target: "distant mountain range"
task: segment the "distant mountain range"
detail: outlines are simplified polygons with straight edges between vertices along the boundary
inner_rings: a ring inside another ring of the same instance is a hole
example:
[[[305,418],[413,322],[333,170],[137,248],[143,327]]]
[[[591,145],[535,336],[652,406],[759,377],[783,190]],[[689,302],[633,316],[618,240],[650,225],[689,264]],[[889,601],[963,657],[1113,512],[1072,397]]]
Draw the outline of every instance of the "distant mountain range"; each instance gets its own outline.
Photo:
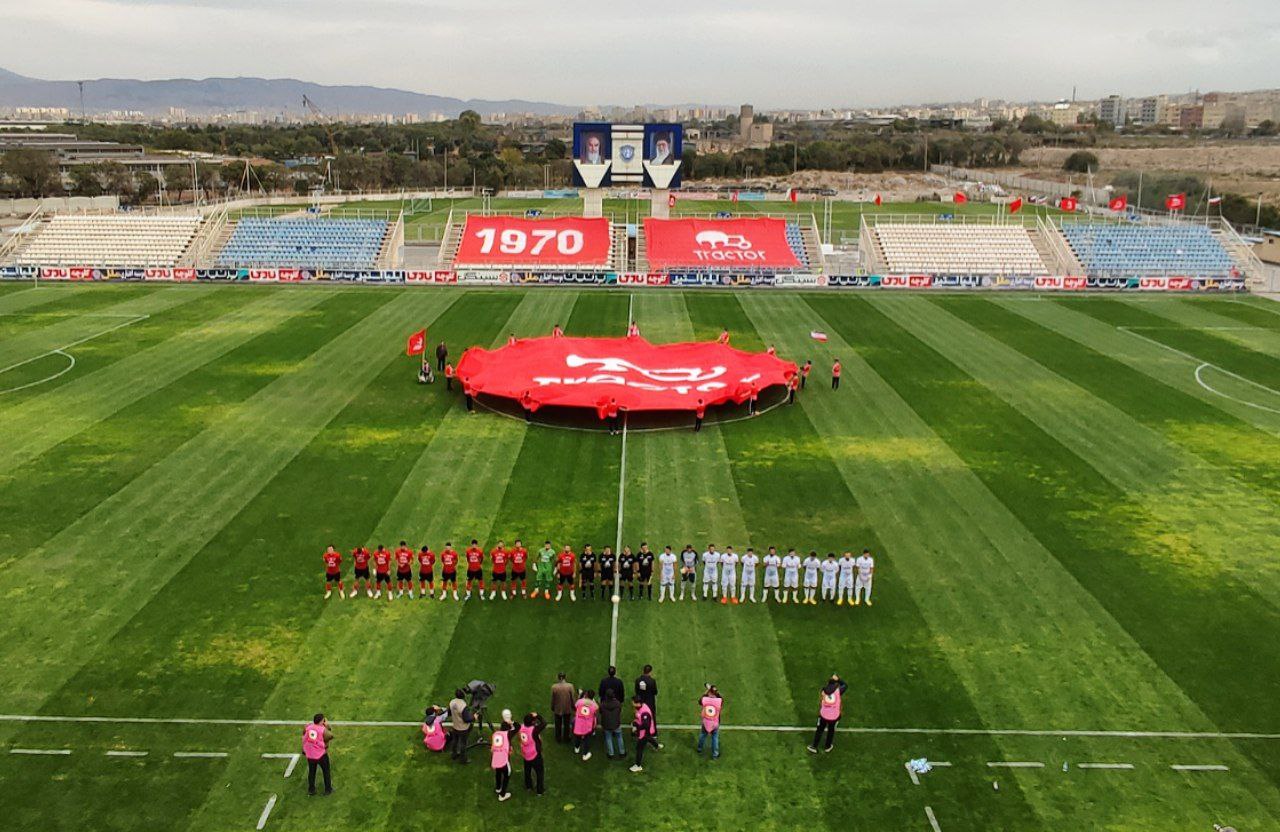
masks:
[[[152,115],[167,115],[170,107],[185,108],[190,117],[220,112],[255,111],[265,116],[283,112],[302,115],[304,94],[331,117],[341,114],[416,114],[424,118],[435,112],[451,118],[470,108],[483,115],[518,112],[545,115],[572,115],[579,107],[537,101],[462,99],[373,86],[330,86],[291,79],[225,78],[151,80],[121,79],[100,79],[84,81],[84,107],[87,114],[129,109]],[[79,92],[76,81],[56,81],[28,78],[0,68],[0,107],[65,107],[77,115],[80,110]]]

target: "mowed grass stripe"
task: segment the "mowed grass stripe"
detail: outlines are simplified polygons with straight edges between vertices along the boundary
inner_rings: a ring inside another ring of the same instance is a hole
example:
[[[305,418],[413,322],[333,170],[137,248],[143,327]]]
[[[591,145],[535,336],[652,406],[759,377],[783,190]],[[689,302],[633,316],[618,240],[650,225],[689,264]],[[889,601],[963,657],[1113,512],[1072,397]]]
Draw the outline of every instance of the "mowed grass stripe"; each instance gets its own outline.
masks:
[[[1273,495],[1264,495],[1167,440],[1108,402],[1083,389],[992,336],[986,334],[921,296],[870,300],[881,313],[965,372],[1099,472],[1125,494],[1138,512],[1144,526],[1164,539],[1178,538],[1179,545],[1170,549],[1164,568],[1182,572],[1186,579],[1221,581],[1228,576],[1246,584],[1280,610],[1280,564],[1268,564],[1264,555],[1280,535]]]
[[[503,707],[520,716],[531,710],[548,712],[550,684],[561,669],[582,688],[595,687],[608,660],[609,603],[571,600],[567,591],[562,600],[472,601],[464,605],[442,604],[461,608],[453,628],[439,631],[442,661],[429,691],[433,701],[444,705],[456,687],[474,678],[495,683],[498,692],[490,704],[490,718],[496,722]],[[535,426],[524,430],[524,439],[510,465],[491,525],[474,534],[488,550],[500,536],[509,544],[518,534],[533,551],[549,538],[557,548],[568,542],[580,554],[582,543],[592,541],[597,551],[615,536],[620,438],[603,431],[580,432]],[[494,822],[489,813],[497,808],[487,748],[474,749],[472,766],[463,774],[446,758],[422,753],[419,734],[417,747],[390,776],[395,798],[375,806],[366,824],[385,829],[415,829],[421,822],[421,795],[447,778],[452,800],[475,809],[467,818],[474,826]],[[518,783],[520,763],[513,757],[519,800],[501,807],[508,822],[563,826],[565,803],[575,805],[570,820],[575,828],[598,828],[603,803],[595,798],[623,768],[619,763],[607,764],[599,736],[593,759],[585,764],[555,745],[550,728],[544,735],[548,772],[556,797],[535,805]],[[533,334],[547,334],[557,322],[571,335],[622,335],[626,329],[627,295],[587,291],[576,294],[571,313],[563,318],[545,318]],[[439,806],[438,824],[459,825],[446,806]],[[496,414],[482,413],[468,419],[512,421]]]
[[[877,577],[902,576],[986,721],[1025,726],[1128,728],[1211,727],[1172,684],[1160,684],[1158,669],[1088,593],[1083,590],[867,360],[868,343],[893,333],[889,322],[858,299],[748,298],[742,300],[758,328],[794,349],[801,337],[767,321],[783,320],[830,327],[832,350],[845,361],[845,385],[837,395],[806,395],[800,401],[833,450],[837,466],[885,544],[884,564]],[[1028,695],[1007,680],[1022,677],[1050,690],[1078,689],[1085,669],[1096,668],[1098,677],[1070,706]],[[855,332],[860,348],[855,352],[848,342]],[[911,345],[895,345],[899,355]]]
[[[814,297],[809,303],[822,305],[836,351],[845,359],[845,385],[839,394],[806,397],[803,402],[830,440],[852,434],[892,442],[859,458],[837,456],[844,474],[884,540],[891,574],[902,575],[986,723],[1055,725],[1211,724],[1104,610],[983,485],[886,381],[927,372],[945,361],[856,298],[821,302]],[[782,310],[800,299],[753,299],[750,308],[761,305],[758,321],[803,319],[801,310]],[[1042,792],[1030,788],[1024,793],[1043,820],[1056,812]],[[934,397],[972,388],[972,382],[957,376],[953,389],[936,381],[927,388]],[[1235,794],[1260,817],[1267,813],[1252,795]],[[1035,691],[1071,692],[1050,700]],[[849,338],[857,339],[858,355],[847,346]],[[884,378],[863,362],[868,355]]]
[[[200,713],[258,715],[263,702],[294,662],[317,612],[326,608],[316,603],[319,554],[330,540],[338,544],[367,539],[373,523],[365,501],[390,500],[417,453],[432,437],[414,424],[424,408],[422,389],[415,381],[416,360],[401,356],[391,361],[318,434],[196,553],[113,638],[111,644],[66,684],[48,709],[81,711],[80,691],[95,690],[95,710],[107,713],[172,714],[176,702],[198,701]],[[212,600],[206,577],[213,568],[226,579]],[[217,616],[186,616],[185,610],[216,610]]]
[[[82,314],[60,319],[34,330],[23,332],[0,341],[0,370],[45,354],[108,331],[126,327],[131,316],[157,315],[180,305],[203,297],[203,293],[187,290],[153,290],[147,293],[97,310],[98,314]]]
[[[1071,306],[1115,326],[1132,329],[1131,337],[1141,336],[1193,356],[1200,361],[1212,363],[1223,369],[1236,373],[1256,383],[1280,390],[1280,360],[1224,339],[1211,331],[1186,329],[1171,325],[1171,320],[1147,310],[1147,304],[1109,298],[1090,298],[1071,301]]]
[[[98,370],[76,378],[56,389],[0,412],[0,434],[7,438],[0,450],[0,474],[13,469],[134,402],[161,389],[294,316],[323,302],[328,296],[317,292],[275,292],[251,301],[219,317],[183,329],[163,342],[130,354]]]
[[[0,296],[0,315],[17,315],[44,305],[58,303],[70,298],[85,294],[89,291],[89,287],[76,286],[61,288],[43,286],[39,287],[11,285],[6,284],[5,288],[10,290]],[[0,324],[8,324],[8,321],[0,321]]]
[[[301,604],[310,618],[295,656],[256,704],[261,715],[298,712],[323,707],[337,718],[414,718],[444,659],[444,647],[461,611],[459,603],[400,599],[393,604],[361,597],[344,601],[320,602],[316,582],[306,582]],[[358,542],[376,545],[382,537],[391,548],[404,537],[416,548],[427,541],[438,552],[446,539],[460,546],[463,535],[482,534],[489,527],[526,428],[521,422],[489,416],[467,416],[457,385],[450,394],[439,379],[430,389],[398,394],[410,401],[428,399],[420,416],[410,416],[425,443],[414,443],[413,467],[388,477],[380,498],[344,510],[356,533],[342,543],[345,552]],[[338,810],[280,803],[272,823],[318,829],[325,824],[379,828],[372,818],[382,816],[394,800],[393,780],[386,766],[388,748],[405,747],[405,737],[366,735],[347,746],[352,794],[359,795]],[[509,329],[528,330],[528,310],[572,303],[573,296],[548,294],[520,296],[510,293],[469,293],[428,329],[432,344],[443,338],[454,346],[456,360],[464,343],[499,344]],[[210,789],[193,829],[232,823],[251,792],[248,779],[245,792]],[[253,764],[248,758],[231,764],[231,781],[252,778]],[[345,465],[367,467],[361,448],[351,447]],[[319,581],[316,547],[307,550],[306,563]],[[398,449],[395,436],[383,440]],[[376,467],[365,475],[379,476]]]
[[[66,577],[26,585],[5,604],[22,636],[0,650],[17,683],[4,692],[6,708],[22,712],[38,709],[46,697],[90,657],[233,516],[328,423],[397,352],[405,331],[430,311],[448,305],[453,296],[394,294],[368,317],[321,348],[297,371],[276,380],[235,410],[232,415],[196,436],[52,539],[17,562]],[[113,593],[102,593],[98,584],[73,578],[99,566],[104,541],[131,556],[118,559],[113,567]],[[53,664],[44,657],[54,650],[61,660]]]
[[[875,312],[851,319],[848,331],[857,334],[858,346],[878,370],[949,443],[1004,503],[1028,519],[1027,525],[1042,540],[1052,541],[1055,556],[1080,576],[1087,588],[1105,587],[1103,603],[1141,594],[1144,583],[1141,564],[1128,572],[1121,553],[1107,546],[1124,546],[1123,527],[1118,544],[1112,536],[1117,528],[1107,523],[1108,513],[1098,511],[1092,495],[1105,504],[1110,487],[1098,474],[1034,425],[939,355]],[[1256,768],[1251,770],[1249,785],[1232,784],[1217,796],[1231,805],[1249,806],[1258,818],[1275,811],[1274,793]],[[1120,621],[1129,626],[1141,617],[1143,600],[1129,598]],[[1083,677],[1069,688],[1075,702],[1091,694],[1096,682]],[[1193,636],[1189,642],[1176,642],[1176,634],[1164,631],[1174,650],[1202,643],[1204,634]],[[1059,525],[1064,517],[1072,517],[1083,540],[1076,540]],[[1152,625],[1158,631],[1165,618],[1176,610],[1177,594]],[[1041,679],[1022,683],[1035,690],[1054,689]],[[1111,664],[1107,658],[1093,659],[1080,666],[1087,669]],[[1099,643],[1078,625],[1077,638],[1088,644]],[[1004,683],[1017,686],[1019,675],[1006,670]],[[1118,800],[1123,806],[1140,805],[1142,795],[1135,793],[1132,800]],[[1129,636],[1108,638],[1105,646],[1129,641]],[[1165,676],[1151,677],[1152,686],[1164,687]],[[1050,592],[1062,592],[1066,583],[1054,581]],[[1224,752],[1248,766],[1233,748]],[[1057,809],[1038,803],[1042,815]],[[998,434],[991,433],[990,424],[1003,426]],[[1152,588],[1158,607],[1161,588]],[[1011,749],[1003,759],[1018,759]],[[1038,790],[1032,797],[1039,802],[1043,796]]]
[[[30,463],[0,477],[0,512],[7,521],[0,525],[0,568],[52,537],[196,435],[229,416],[244,401],[281,376],[298,368],[304,360],[337,332],[355,324],[385,301],[385,296],[331,294],[321,305],[294,317],[158,391],[135,402],[55,446]],[[172,314],[173,334],[178,323],[197,304],[191,304]]]
[[[1047,441],[1041,430],[984,391],[969,391],[938,401],[925,395],[912,397],[919,411],[1040,540],[1057,541],[1051,551],[1224,731],[1243,725],[1280,728],[1260,680],[1270,676],[1260,668],[1280,667],[1280,615],[1254,589],[1250,580],[1223,580],[1210,568],[1196,569],[1183,564],[1199,554],[1183,548],[1181,535],[1166,534],[1166,525],[1150,518],[1143,495],[1128,495],[1060,443]],[[1165,414],[1182,413],[1185,396],[982,300],[951,298],[946,305],[1040,360],[1087,377],[1101,391]],[[1240,749],[1261,762],[1271,750],[1257,743],[1240,743]],[[924,391],[935,381],[919,373],[912,383]],[[1224,502],[1206,512],[1231,514],[1234,507]],[[998,435],[984,429],[989,419],[1002,425]],[[1189,399],[1192,409],[1204,408],[1224,420],[1231,419]],[[1222,686],[1222,678],[1240,678],[1240,685]],[[1202,425],[1199,432],[1213,434],[1211,425]]]
[[[843,724],[864,726],[983,723],[901,582],[886,577],[876,584],[876,607],[769,605],[727,610],[730,621],[748,616],[756,631],[727,635],[713,626],[725,610],[693,610],[712,625],[705,640],[728,654],[713,669],[730,669],[722,690],[732,697],[727,724],[807,724],[816,720],[817,690],[831,673],[839,673],[851,682]],[[802,553],[869,549],[883,559],[881,542],[837,469],[828,448],[801,406],[783,406],[754,419],[733,423],[710,431],[723,441],[733,491],[752,543],[760,554],[775,544],[783,555],[793,545]],[[775,827],[839,826],[854,817],[871,828],[894,828],[919,809],[910,790],[862,788],[850,782],[847,756],[862,754],[863,739],[840,736],[838,757],[799,758],[810,735],[793,734],[780,761],[778,750],[755,736],[725,734],[726,752],[766,775],[743,790],[762,799],[734,807],[744,827],[758,818]],[[726,326],[736,347],[759,351],[774,339],[758,332],[733,293],[689,294],[685,297],[699,338],[712,339]],[[999,819],[1015,826],[1035,819],[1015,784],[1008,784]],[[798,364],[811,357],[820,366],[826,362],[825,348],[798,341],[781,353]],[[818,375],[801,396],[821,396],[823,380]],[[995,755],[999,750],[984,737],[975,743]],[[714,789],[718,771],[710,771],[705,788]],[[929,696],[919,695],[923,681],[928,680]],[[767,658],[765,671],[760,673],[761,655]]]
[[[1280,444],[1274,436],[1247,424],[1170,381],[1161,381],[1109,354],[1033,321],[988,298],[954,296],[941,303],[945,309],[1124,412],[1177,447],[1185,449],[1273,499],[1280,493]]]
[[[722,606],[716,599],[657,603],[660,568],[655,562],[654,600],[624,601],[620,607],[619,660],[628,684],[646,662],[655,665],[660,692],[658,713],[661,721],[691,724],[698,720],[697,700],[707,682],[715,682],[727,698],[726,724],[767,722],[795,709],[769,611],[757,605]],[[690,429],[629,435],[624,541],[635,549],[646,540],[657,553],[667,544],[677,553],[689,542],[701,553],[712,541],[721,549],[731,544],[740,555],[753,542],[738,497],[722,431],[709,426],[697,434]],[[668,750],[654,757],[649,767],[667,782],[677,777],[685,788],[673,789],[647,812],[651,822],[670,828],[695,817],[713,817],[732,827],[743,817],[742,792],[762,797],[751,809],[755,821],[769,828],[793,823],[802,826],[824,823],[823,804],[810,769],[779,758],[776,748],[753,737],[723,735],[724,758],[712,763],[709,748],[698,758],[689,752],[697,735],[667,733]],[[696,332],[684,294],[636,292],[633,313],[647,339],[660,343],[715,338],[720,332]],[[623,823],[653,784],[631,780],[614,785],[618,798],[601,813],[607,826]],[[726,777],[738,784],[732,793],[716,787]],[[700,598],[701,581],[690,586]],[[672,771],[676,762],[688,773]]]
[[[18,409],[31,400],[51,393],[122,358],[146,349],[187,328],[192,328],[238,309],[251,301],[255,295],[232,292],[211,291],[199,293],[197,298],[164,313],[136,321],[66,350],[70,356],[52,353],[5,374],[1,380],[10,392],[0,397],[0,413]],[[72,312],[56,316],[38,316],[26,319],[33,327],[46,326],[57,320],[65,320]],[[104,326],[125,323],[129,318],[101,316]],[[92,316],[90,310],[81,303],[76,305],[77,315]],[[175,287],[168,287],[157,291],[185,291]],[[11,390],[25,384],[31,385],[25,389]],[[108,291],[103,293],[104,298],[116,293]]]
[[[1273,435],[1280,435],[1280,413],[1272,413],[1229,400],[1206,389],[1197,382],[1194,373],[1200,361],[1171,351],[1158,343],[1142,339],[1117,327],[1122,325],[1148,323],[1153,319],[1136,310],[1101,299],[1065,301],[1028,302],[1002,298],[991,298],[991,302],[1087,347],[1098,351],[1162,383],[1188,394],[1244,423]]]
[[[1224,302],[1212,307],[1207,303],[1190,298],[1174,296],[1154,299],[1141,304],[1141,310],[1155,315],[1174,325],[1173,329],[1184,328],[1275,359],[1280,358],[1280,318],[1275,317],[1267,323],[1245,323],[1238,314],[1227,314],[1223,308],[1230,306]],[[1239,304],[1230,304],[1245,313],[1262,314]]]

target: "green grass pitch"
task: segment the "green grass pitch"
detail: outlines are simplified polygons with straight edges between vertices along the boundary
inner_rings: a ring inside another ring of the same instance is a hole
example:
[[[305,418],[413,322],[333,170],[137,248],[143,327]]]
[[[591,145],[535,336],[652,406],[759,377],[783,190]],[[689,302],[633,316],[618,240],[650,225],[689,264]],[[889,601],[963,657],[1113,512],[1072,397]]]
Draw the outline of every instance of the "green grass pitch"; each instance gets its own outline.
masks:
[[[0,780],[5,828],[17,830],[253,830],[274,794],[264,830],[566,829],[1207,830],[1216,821],[1249,831],[1280,828],[1280,559],[1280,305],[1258,298],[439,289],[426,288],[4,285],[0,289]],[[609,603],[321,600],[322,546],[499,538],[612,544],[618,529],[627,543],[872,548],[878,557],[874,608],[621,602],[615,649],[628,685],[645,662],[655,665],[666,745],[639,775],[599,754],[585,764],[548,740],[546,797],[526,795],[516,763],[514,800],[498,804],[484,755],[464,769],[423,751],[413,720],[472,677],[496,682],[495,708],[545,709],[556,670],[595,688],[611,652]],[[816,372],[796,405],[707,430],[638,434],[622,437],[552,429],[485,413],[467,416],[458,395],[416,384],[404,337],[423,325],[454,350],[565,326],[571,334],[623,334],[629,309],[653,341],[713,337],[728,326],[735,345],[815,361]],[[298,752],[300,724],[316,710],[352,724],[334,729],[335,796],[307,799],[302,767],[286,779],[284,754]],[[831,755],[805,753],[819,685],[833,671],[851,681],[842,733]],[[709,680],[727,697],[721,760],[694,755],[695,697]],[[912,781],[903,762],[918,757],[950,763]],[[841,390],[829,391],[827,369],[835,356],[845,363]]]

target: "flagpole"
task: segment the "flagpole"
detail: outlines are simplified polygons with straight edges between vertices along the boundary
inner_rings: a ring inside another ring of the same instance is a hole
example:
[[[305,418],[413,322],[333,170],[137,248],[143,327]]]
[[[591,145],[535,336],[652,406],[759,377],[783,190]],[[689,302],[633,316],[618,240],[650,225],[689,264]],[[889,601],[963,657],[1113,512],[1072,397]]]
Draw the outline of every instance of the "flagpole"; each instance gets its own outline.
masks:
[[[1140,215],[1142,208],[1142,194],[1143,172],[1140,168],[1139,175],[1139,179],[1137,195],[1137,207]]]

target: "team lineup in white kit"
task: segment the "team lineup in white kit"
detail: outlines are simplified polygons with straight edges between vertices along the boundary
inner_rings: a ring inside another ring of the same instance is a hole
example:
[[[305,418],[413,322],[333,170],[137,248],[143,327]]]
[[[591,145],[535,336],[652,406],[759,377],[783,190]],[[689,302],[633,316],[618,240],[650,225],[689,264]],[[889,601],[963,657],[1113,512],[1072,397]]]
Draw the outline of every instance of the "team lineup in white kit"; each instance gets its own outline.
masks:
[[[667,546],[658,558],[660,565],[659,600],[697,600],[698,569],[701,564],[701,598],[728,604],[757,601],[757,569],[763,566],[762,600],[767,602],[771,591],[775,602],[817,605],[819,600],[842,605],[871,605],[875,560],[866,548],[856,559],[849,550],[838,559],[833,552],[820,559],[813,550],[803,560],[794,548],[781,557],[775,547],[770,547],[762,558],[749,547],[740,557],[730,545],[722,551],[710,544],[700,557],[692,546],[687,546],[677,555]],[[677,568],[679,572],[680,591],[676,594]]]

